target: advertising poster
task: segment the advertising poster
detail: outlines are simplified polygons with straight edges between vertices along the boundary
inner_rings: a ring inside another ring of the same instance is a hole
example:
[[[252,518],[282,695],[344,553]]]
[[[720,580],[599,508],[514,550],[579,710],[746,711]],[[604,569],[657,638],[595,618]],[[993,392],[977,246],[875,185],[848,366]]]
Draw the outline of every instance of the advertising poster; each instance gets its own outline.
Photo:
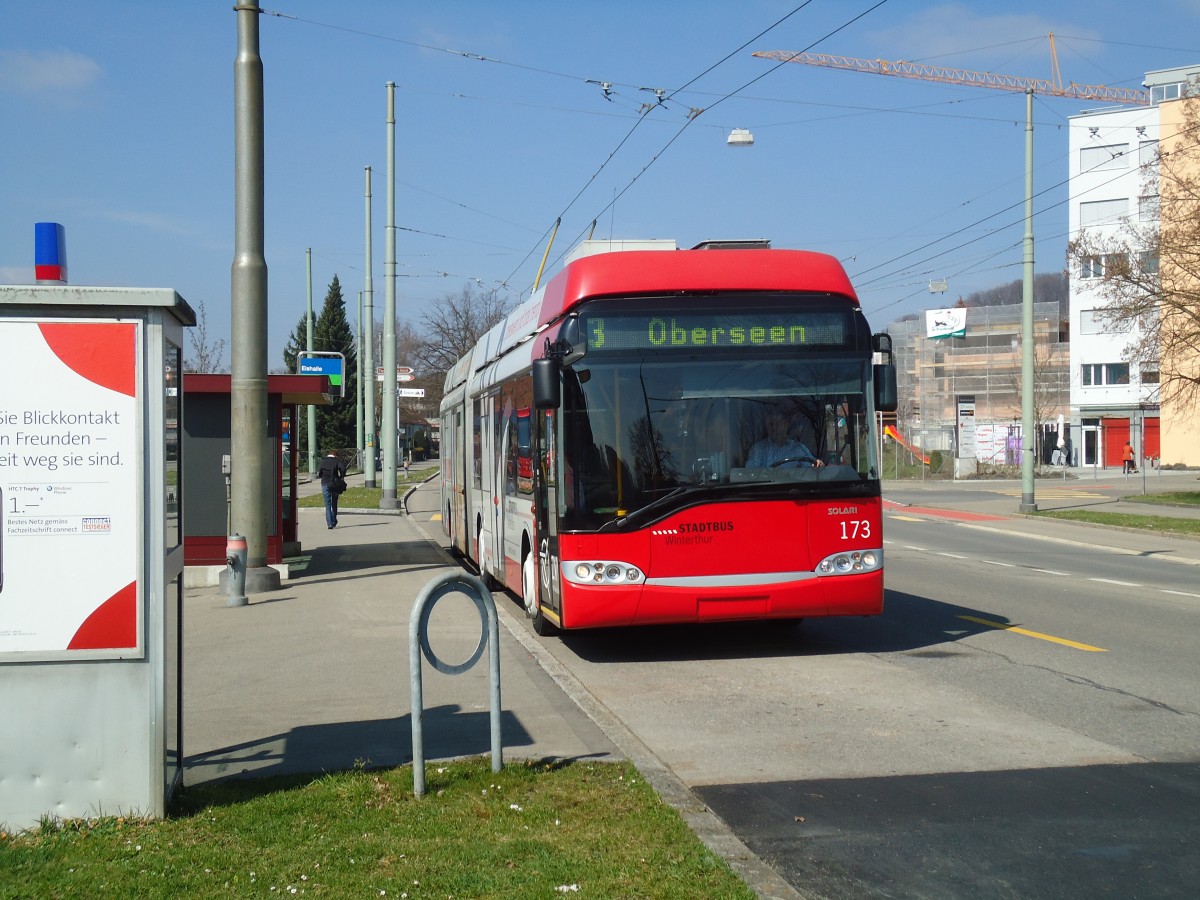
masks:
[[[139,326],[137,322],[0,319],[0,510],[0,656],[9,658],[54,657],[131,657],[143,653],[140,590],[141,554],[141,504]]]

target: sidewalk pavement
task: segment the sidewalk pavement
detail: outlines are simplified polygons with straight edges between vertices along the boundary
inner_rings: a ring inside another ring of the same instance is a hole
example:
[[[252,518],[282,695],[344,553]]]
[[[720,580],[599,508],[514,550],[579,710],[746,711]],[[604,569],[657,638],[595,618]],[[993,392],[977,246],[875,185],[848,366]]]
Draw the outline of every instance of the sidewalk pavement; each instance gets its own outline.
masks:
[[[412,762],[409,648],[409,613],[421,589],[435,576],[455,567],[450,555],[406,517],[373,511],[340,513],[338,528],[326,529],[323,508],[300,509],[298,526],[303,551],[279,591],[251,595],[248,606],[229,607],[220,588],[195,588],[185,591],[184,727],[185,785],[240,775],[260,776],[348,769],[359,763],[389,767]],[[505,758],[614,758],[621,755],[606,736],[503,625],[499,630],[503,750]],[[422,662],[424,755],[427,761],[491,752],[489,667],[486,652],[474,667],[459,676],[443,675]],[[430,616],[429,643],[440,660],[457,665],[472,656],[484,626],[474,604],[463,594],[440,599]],[[510,597],[496,593],[497,608],[514,607]],[[319,484],[303,486],[302,493],[319,492]]]

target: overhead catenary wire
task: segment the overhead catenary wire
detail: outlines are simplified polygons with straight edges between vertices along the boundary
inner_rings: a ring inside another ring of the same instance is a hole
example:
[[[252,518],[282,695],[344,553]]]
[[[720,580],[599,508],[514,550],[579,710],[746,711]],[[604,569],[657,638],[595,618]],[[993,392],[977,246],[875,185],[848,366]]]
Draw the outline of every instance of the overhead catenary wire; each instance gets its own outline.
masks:
[[[593,217],[598,218],[611,208],[649,169],[698,117],[690,115],[675,134],[651,158],[633,178],[601,209]],[[863,18],[888,2],[888,0],[879,0],[874,5],[843,23],[808,45],[806,50],[816,46]],[[723,95],[707,108],[710,109],[738,94],[746,88],[762,80],[784,64],[785,60],[737,88]],[[769,28],[744,43],[739,50],[761,37],[795,13],[813,1],[807,1]],[[693,84],[701,75],[688,81],[685,86]],[[704,75],[713,69],[715,65],[705,69]],[[565,251],[556,258],[556,262],[563,258]],[[734,54],[729,54],[722,61],[726,60]],[[579,235],[574,240],[579,240]]]
[[[357,35],[413,46],[424,50],[441,52],[468,60],[506,66],[555,77],[567,79],[592,85],[593,90],[603,85],[607,85],[610,90],[618,88],[627,88],[638,90],[644,87],[634,82],[615,80],[610,77],[603,79],[582,78],[578,76],[552,70],[547,68],[512,62],[483,54],[434,46],[428,44],[376,33],[368,30],[315,21],[292,15],[263,10],[263,14],[270,15]],[[597,217],[612,208],[617,200],[621,198],[646,172],[657,160],[678,138],[696,118],[693,114],[675,133],[658,152],[651,158],[625,187],[618,192],[614,191],[614,195],[611,201],[598,213]],[[735,50],[703,70],[698,75],[679,87],[668,91],[664,91],[662,95],[663,103],[655,103],[652,108],[656,109],[660,106],[666,106],[683,92],[690,88],[701,78],[716,68],[739,51]],[[940,241],[944,241],[961,234],[963,229],[956,229],[954,234],[944,236],[940,239],[924,244],[919,247],[891,259],[881,264],[885,266],[912,255],[918,254],[923,250],[937,245]],[[735,91],[719,96],[717,100],[707,106],[710,110],[731,97],[737,95],[744,96],[744,91],[753,81]],[[532,233],[536,233],[536,229],[514,223],[495,215],[494,218]],[[538,247],[534,247],[526,256],[505,282],[511,280]],[[416,229],[404,229],[417,233],[424,234],[441,239],[455,239],[444,235],[440,235]],[[1059,35],[1070,40],[1088,40],[1094,43],[1119,44],[1124,42],[1102,41]],[[866,283],[867,288],[878,283],[889,276],[885,273],[877,276]],[[1014,207],[1009,206],[987,217],[980,221],[986,222]],[[955,248],[950,248],[931,258],[943,258],[948,254],[955,252]],[[638,113],[634,128],[647,119],[646,115]],[[789,12],[785,19],[793,15],[809,4],[805,3]],[[1153,49],[1182,52],[1182,48],[1160,47],[1153,47]],[[1062,204],[1055,204],[1038,211],[1037,215],[1041,215],[1046,211]],[[750,40],[757,40],[771,29],[769,28]],[[595,180],[593,176],[577,197]],[[1152,45],[1132,44],[1124,44],[1128,46],[1149,47]],[[549,227],[542,232],[543,239],[549,232]],[[989,235],[995,235],[1000,229],[989,231]],[[479,210],[471,210],[484,215],[491,215]],[[463,208],[472,209],[464,204],[456,204]],[[863,15],[872,11],[877,7],[871,7]],[[895,110],[880,110],[884,112],[900,112]],[[446,198],[440,198],[452,203],[457,202]],[[865,270],[869,272],[875,271],[880,267]],[[771,72],[765,72],[759,77],[764,77]],[[1053,190],[1057,187],[1061,187],[1061,183],[1048,190]],[[1039,198],[1047,192],[1043,191],[1038,194]],[[979,240],[987,239],[988,235],[984,235]],[[1022,42],[1008,42],[1016,45]],[[755,127],[773,127],[762,125]],[[865,110],[870,113],[874,110]],[[694,94],[694,89],[689,92]],[[912,114],[924,114],[908,112]],[[977,118],[966,116],[965,118]],[[1032,38],[1028,41],[1036,40]]]
[[[856,281],[860,276],[927,249],[1005,213],[1023,205],[1023,199],[940,238],[931,241],[913,250],[855,274],[856,286],[860,289],[868,289],[873,285],[887,278],[895,277],[908,268],[885,273],[863,282]],[[1014,220],[955,246],[912,263],[913,266],[924,264],[1022,223],[1024,218]],[[1104,181],[1075,196],[1077,197],[1100,190],[1128,175],[1124,170]],[[1034,194],[1035,199],[1070,184],[1071,176]],[[1072,198],[1068,197],[1040,209],[1034,215],[1042,215],[1069,202]],[[1090,170],[1078,173],[1075,177],[1091,174]],[[1181,134],[1187,134],[1198,129],[1185,129]]]

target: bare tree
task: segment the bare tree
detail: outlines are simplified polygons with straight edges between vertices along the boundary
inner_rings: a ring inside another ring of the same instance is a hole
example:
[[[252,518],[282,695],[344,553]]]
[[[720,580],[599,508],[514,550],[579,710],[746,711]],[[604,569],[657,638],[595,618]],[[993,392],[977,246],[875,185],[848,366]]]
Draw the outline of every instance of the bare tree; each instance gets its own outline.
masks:
[[[186,355],[184,368],[186,372],[205,374],[219,373],[225,371],[224,354],[226,339],[209,339],[206,310],[204,301],[200,301],[196,312],[197,318],[196,325],[187,330],[190,347],[190,352]]]
[[[1114,237],[1100,238],[1084,232],[1068,246],[1071,261],[1103,275],[1097,291],[1106,304],[1101,316],[1105,329],[1111,332],[1130,332],[1131,340],[1124,357],[1151,370],[1158,365],[1160,401],[1187,406],[1200,404],[1200,328],[1200,90],[1193,84],[1193,97],[1182,101],[1182,122],[1176,138],[1159,149],[1157,171],[1149,177],[1143,192],[1146,198],[1159,197],[1158,222],[1128,224]]]
[[[478,292],[467,283],[458,295],[449,294],[422,316],[423,337],[415,353],[422,373],[428,376],[443,375],[463,356],[470,350],[483,334],[500,321],[508,311],[508,304],[495,289]]]

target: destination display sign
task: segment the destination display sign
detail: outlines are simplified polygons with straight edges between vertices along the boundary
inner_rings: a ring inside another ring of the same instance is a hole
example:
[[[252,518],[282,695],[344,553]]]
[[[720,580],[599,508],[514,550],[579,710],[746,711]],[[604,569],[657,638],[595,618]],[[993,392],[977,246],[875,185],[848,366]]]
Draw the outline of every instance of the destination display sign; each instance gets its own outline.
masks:
[[[852,317],[846,310],[751,310],[745,311],[683,310],[661,313],[623,311],[615,314],[581,316],[588,351],[657,350],[702,350],[722,348],[761,349],[794,347],[821,348],[844,347],[853,341]]]

